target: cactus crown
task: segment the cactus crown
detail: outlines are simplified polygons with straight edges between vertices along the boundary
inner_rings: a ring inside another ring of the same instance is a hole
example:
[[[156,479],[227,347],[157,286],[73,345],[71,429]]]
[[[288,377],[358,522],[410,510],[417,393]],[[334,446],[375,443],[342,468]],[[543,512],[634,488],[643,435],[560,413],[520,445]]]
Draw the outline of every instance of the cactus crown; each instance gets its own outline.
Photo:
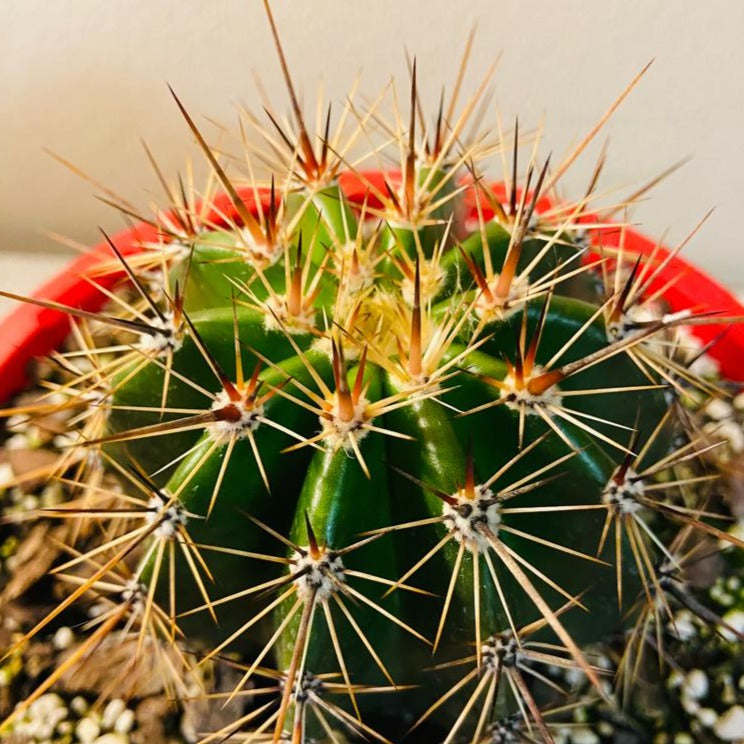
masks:
[[[160,174],[169,204],[151,220],[156,236],[125,257],[114,239],[107,239],[126,280],[100,315],[38,299],[31,302],[70,312],[78,350],[56,356],[65,377],[37,410],[70,409],[72,442],[54,468],[70,488],[70,502],[35,515],[69,521],[70,557],[59,569],[72,587],[55,612],[30,631],[26,640],[79,600],[103,604],[78,655],[65,662],[66,669],[113,639],[137,637],[137,652],[160,655],[175,696],[182,697],[203,666],[231,655],[241,679],[225,698],[256,692],[246,714],[202,739],[216,742],[238,732],[248,741],[341,741],[341,737],[400,741],[407,730],[426,731],[425,741],[553,741],[554,669],[585,675],[596,699],[609,699],[612,683],[583,648],[625,628],[631,635],[617,680],[621,694],[638,672],[645,639],[686,589],[672,577],[689,542],[701,534],[736,542],[707,509],[702,461],[713,446],[695,427],[685,396],[717,394],[713,384],[695,375],[680,328],[710,320],[691,311],[668,315],[663,305],[663,260],[630,255],[609,221],[616,209],[589,215],[603,158],[584,197],[573,203],[553,203],[557,182],[589,140],[552,170],[534,154],[520,164],[524,134],[477,136],[469,131],[487,82],[460,108],[456,91],[429,123],[419,106],[413,62],[407,120],[348,102],[334,129],[330,106],[314,134],[306,124],[269,11],[292,108],[288,121],[268,110],[269,127],[249,117],[266,148],[246,147],[246,174],[238,175],[208,143],[179,99],[175,100],[214,173],[200,201],[182,180],[175,189]],[[354,142],[377,136],[400,158],[397,168],[363,172],[351,161]],[[493,156],[509,163],[503,188],[485,185],[482,169]],[[273,169],[265,184],[253,177],[253,162],[260,158]],[[56,682],[54,674],[26,699],[26,707]]]

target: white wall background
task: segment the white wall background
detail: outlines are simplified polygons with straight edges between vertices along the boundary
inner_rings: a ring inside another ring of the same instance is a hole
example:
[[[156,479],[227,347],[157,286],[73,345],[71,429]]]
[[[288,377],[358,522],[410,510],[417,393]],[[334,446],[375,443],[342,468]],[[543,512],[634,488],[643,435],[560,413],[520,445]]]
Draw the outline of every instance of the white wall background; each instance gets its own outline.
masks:
[[[497,53],[504,52],[496,80],[496,100],[508,123],[517,113],[524,125],[535,125],[546,116],[545,148],[559,156],[591,126],[630,79],[652,56],[657,59],[646,77],[607,127],[611,152],[603,180],[605,188],[638,185],[680,158],[692,154],[693,159],[632,214],[655,237],[668,228],[671,241],[681,239],[711,205],[718,208],[686,254],[732,286],[744,287],[741,220],[744,165],[744,3],[737,0],[530,0],[474,0],[466,3],[449,0],[273,0],[274,11],[296,81],[309,103],[321,78],[330,97],[340,100],[358,71],[362,71],[362,89],[373,94],[394,74],[403,88],[408,84],[403,47],[417,55],[423,98],[432,110],[442,82],[451,86],[463,44],[474,22],[478,27],[468,82],[472,89]],[[233,126],[237,102],[259,105],[250,70],[258,71],[278,108],[286,107],[279,69],[260,0],[2,0],[0,14],[0,286],[34,285],[60,261],[44,253],[63,250],[40,231],[53,230],[85,243],[96,241],[98,223],[113,231],[124,225],[110,209],[92,198],[93,190],[41,151],[48,146],[136,202],[144,204],[157,189],[138,140],[144,136],[170,175],[182,165],[191,141],[164,84],[170,82],[193,114],[209,116]],[[568,184],[577,196],[585,184],[600,143],[581,160]],[[33,262],[23,260],[29,253],[43,254]]]

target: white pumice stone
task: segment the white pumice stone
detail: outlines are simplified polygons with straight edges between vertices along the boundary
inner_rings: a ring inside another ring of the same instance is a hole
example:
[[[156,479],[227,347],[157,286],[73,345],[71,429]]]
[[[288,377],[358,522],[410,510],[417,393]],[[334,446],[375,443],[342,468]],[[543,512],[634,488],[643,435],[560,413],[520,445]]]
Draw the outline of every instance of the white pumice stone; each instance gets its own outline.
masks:
[[[588,728],[581,727],[574,730],[571,738],[572,744],[599,744],[600,741],[599,736]]]
[[[690,734],[686,733],[677,733],[674,738],[674,744],[694,744],[694,740]]]
[[[6,462],[1,464],[0,465],[0,490],[5,490],[12,481],[14,477],[14,474],[11,465]]]
[[[37,496],[28,494],[23,499],[21,503],[22,507],[25,511],[32,511],[38,508],[39,504],[39,500]]]
[[[728,611],[723,617],[724,624],[718,625],[718,630],[723,637],[732,644],[741,638],[736,633],[744,634],[744,610],[737,609]]]
[[[697,629],[694,623],[694,619],[692,615],[689,611],[679,611],[674,618],[674,622],[668,622],[668,628],[669,632],[683,642],[689,641],[697,635]]]
[[[700,703],[696,700],[685,695],[683,695],[680,700],[681,705],[687,714],[691,716],[695,716],[701,707]]]
[[[720,420],[727,418],[732,415],[733,409],[730,404],[719,398],[712,398],[705,408],[705,413],[713,419]]]
[[[37,725],[35,735],[37,739],[45,740],[49,740],[53,736],[55,727],[54,725],[47,721],[43,722],[38,722]]]
[[[109,732],[100,736],[93,741],[93,744],[129,744],[129,737],[124,734],[118,733],[113,733]]]
[[[714,709],[710,708],[701,708],[697,714],[697,718],[700,723],[705,727],[709,728],[713,726],[716,722],[718,718],[718,714]]]
[[[698,700],[704,697],[708,693],[709,687],[709,681],[707,676],[702,670],[696,669],[692,669],[686,676],[683,686],[683,695],[684,695],[694,700]]]
[[[714,435],[727,439],[730,447],[735,452],[741,452],[744,448],[744,435],[740,424],[732,420],[725,421],[706,424],[704,429]]]
[[[738,741],[744,738],[744,707],[737,705],[730,708],[719,717],[713,728],[716,735],[725,741]]]
[[[64,708],[65,704],[62,698],[58,695],[54,693],[48,693],[37,699],[29,708],[29,712],[32,717],[39,715],[46,715],[52,711],[59,708]]]
[[[104,709],[101,720],[101,726],[103,730],[112,730],[117,719],[122,712],[126,709],[126,705],[122,699],[113,699],[108,703]]]
[[[27,437],[23,434],[17,434],[10,437],[6,440],[4,445],[7,450],[11,450],[26,449],[29,445]]]
[[[676,669],[667,677],[667,686],[671,691],[676,687],[680,687],[685,680],[685,675],[681,672]]]
[[[58,650],[64,650],[70,647],[74,641],[74,633],[68,626],[61,626],[55,633],[52,640],[54,647]]]
[[[91,744],[99,737],[100,731],[99,723],[91,717],[85,717],[80,720],[77,725],[75,731],[78,740],[83,744]]]
[[[80,696],[75,696],[77,697],[73,698],[70,704],[70,709],[77,715],[81,717],[87,712],[88,708],[88,703],[84,697]]]
[[[48,721],[54,730],[63,720],[67,718],[68,714],[68,709],[62,706],[55,709],[48,714]]]
[[[113,729],[116,733],[123,734],[127,734],[133,729],[135,722],[135,714],[133,710],[129,709],[125,709],[118,716],[114,724]]]

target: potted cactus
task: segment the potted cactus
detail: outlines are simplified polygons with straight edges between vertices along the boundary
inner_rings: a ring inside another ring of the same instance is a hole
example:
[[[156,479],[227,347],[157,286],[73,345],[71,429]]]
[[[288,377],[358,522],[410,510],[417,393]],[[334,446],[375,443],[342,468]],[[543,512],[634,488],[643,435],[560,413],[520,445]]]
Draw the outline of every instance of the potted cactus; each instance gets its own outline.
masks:
[[[241,711],[212,730],[191,732],[200,741],[458,741],[487,742],[567,740],[578,708],[609,711],[619,720],[653,659],[665,663],[664,634],[681,606],[736,645],[743,631],[716,606],[704,606],[685,579],[685,562],[711,544],[743,549],[714,487],[722,440],[701,425],[700,412],[708,398],[724,396],[727,382],[744,379],[739,307],[732,297],[676,256],[590,208],[601,162],[584,197],[570,204],[554,200],[555,186],[582,148],[557,165],[524,156],[519,128],[495,145],[464,136],[479,97],[458,108],[455,94],[423,133],[413,63],[408,121],[391,125],[349,103],[342,120],[369,138],[377,127],[402,153],[397,171],[361,171],[349,163],[342,127],[309,132],[269,13],[293,109],[289,125],[270,112],[271,134],[261,126],[272,171],[265,184],[232,176],[174,93],[175,102],[213,170],[204,198],[164,183],[168,207],[102,245],[47,288],[26,303],[5,330],[3,394],[18,390],[28,358],[58,348],[72,328],[74,347],[57,353],[49,392],[29,407],[8,406],[4,414],[29,417],[67,412],[64,446],[47,474],[65,484],[64,501],[14,516],[15,521],[54,520],[65,525],[66,553],[54,570],[65,588],[54,608],[15,639],[4,660],[82,606],[88,618],[77,645],[18,705],[3,724],[11,736],[37,702],[82,664],[129,643],[131,665],[113,670],[107,695],[127,696],[128,673],[143,658],[150,659],[175,701],[211,697],[205,669],[225,663],[236,673],[231,688],[211,695],[214,704],[243,701]],[[496,149],[511,162],[503,183],[487,186],[481,168]],[[718,359],[721,380],[700,375],[695,364],[702,352]],[[598,655],[597,646],[615,643],[616,659]],[[582,679],[580,697],[571,697],[567,679]]]

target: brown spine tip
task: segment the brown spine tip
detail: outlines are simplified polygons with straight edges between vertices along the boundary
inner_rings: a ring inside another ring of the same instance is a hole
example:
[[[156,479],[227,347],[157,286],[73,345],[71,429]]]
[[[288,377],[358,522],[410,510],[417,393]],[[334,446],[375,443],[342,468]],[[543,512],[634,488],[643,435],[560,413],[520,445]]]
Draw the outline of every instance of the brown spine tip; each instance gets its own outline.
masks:
[[[404,184],[405,206],[406,212],[409,219],[412,215],[414,206],[415,188],[415,130],[416,108],[416,60],[414,57],[412,71],[410,111],[408,149],[405,163]]]
[[[273,246],[276,239],[277,213],[277,208],[275,186],[275,178],[272,173],[270,185],[270,199],[269,203],[268,214],[265,218],[265,227],[266,239],[269,246]]]
[[[526,387],[528,392],[532,395],[540,395],[544,393],[550,388],[565,379],[566,375],[561,369],[558,370],[546,371],[530,379],[527,383]]]
[[[176,280],[174,290],[174,295],[172,303],[173,315],[173,324],[174,328],[180,328],[183,320],[183,310],[185,295],[185,289],[180,288],[178,280]]]
[[[228,195],[239,216],[257,244],[264,245],[267,240],[258,222],[248,209],[209,146],[171,86],[168,86],[171,94],[187,124]]]
[[[552,291],[548,293],[542,307],[536,329],[533,334],[524,357],[524,364],[525,374],[529,377],[534,369],[537,352],[546,320],[548,309],[552,295]],[[523,317],[526,318],[526,312]]]
[[[365,346],[362,352],[358,366],[352,398],[355,405],[359,402],[362,394],[368,350],[368,346]]]
[[[472,442],[472,438],[469,442],[466,457],[466,475],[464,492],[468,499],[475,499],[475,483],[474,460]]]
[[[482,293],[487,302],[493,302],[494,298],[486,278],[482,271],[469,254],[459,245],[457,246],[472,276]],[[487,246],[483,245],[484,249],[487,249]]]
[[[314,560],[318,560],[321,556],[321,550],[311,523],[307,510],[305,510],[304,515],[308,540],[308,547],[310,555]]]
[[[631,291],[634,285],[642,259],[642,255],[639,255],[614,304],[609,320],[612,323],[618,323],[627,309],[626,305]],[[620,271],[620,265],[616,270]]]
[[[259,376],[262,364],[259,360],[255,366],[246,390],[246,398],[254,401],[260,387]]]
[[[318,176],[318,163],[310,140],[296,93],[293,84],[284,52],[270,7],[268,0],[264,0],[264,5],[285,81],[294,115],[299,132],[299,143],[305,159],[308,176]]]
[[[509,197],[509,201],[510,215],[512,216],[516,213],[517,199],[518,158],[518,135],[519,131],[518,116],[515,119],[515,124],[513,150],[512,175],[512,180]]]
[[[617,469],[612,478],[616,485],[621,486],[624,484],[627,474],[635,458],[635,456],[632,452],[627,454],[622,463]],[[631,447],[633,447],[635,443],[631,443]]]
[[[320,172],[325,173],[328,165],[328,158],[330,131],[330,126],[332,105],[329,103],[326,116],[322,144],[319,166]]]
[[[214,410],[214,417],[219,421],[234,423],[240,422],[242,414],[238,406],[233,403],[231,403]]]
[[[290,315],[297,316],[301,314],[303,305],[302,284],[302,234],[300,233],[297,250],[295,266],[292,272],[290,283],[287,294],[287,308]]]
[[[343,421],[348,422],[354,418],[355,408],[354,402],[348,384],[346,366],[341,342],[332,341],[332,362],[339,418]]]

